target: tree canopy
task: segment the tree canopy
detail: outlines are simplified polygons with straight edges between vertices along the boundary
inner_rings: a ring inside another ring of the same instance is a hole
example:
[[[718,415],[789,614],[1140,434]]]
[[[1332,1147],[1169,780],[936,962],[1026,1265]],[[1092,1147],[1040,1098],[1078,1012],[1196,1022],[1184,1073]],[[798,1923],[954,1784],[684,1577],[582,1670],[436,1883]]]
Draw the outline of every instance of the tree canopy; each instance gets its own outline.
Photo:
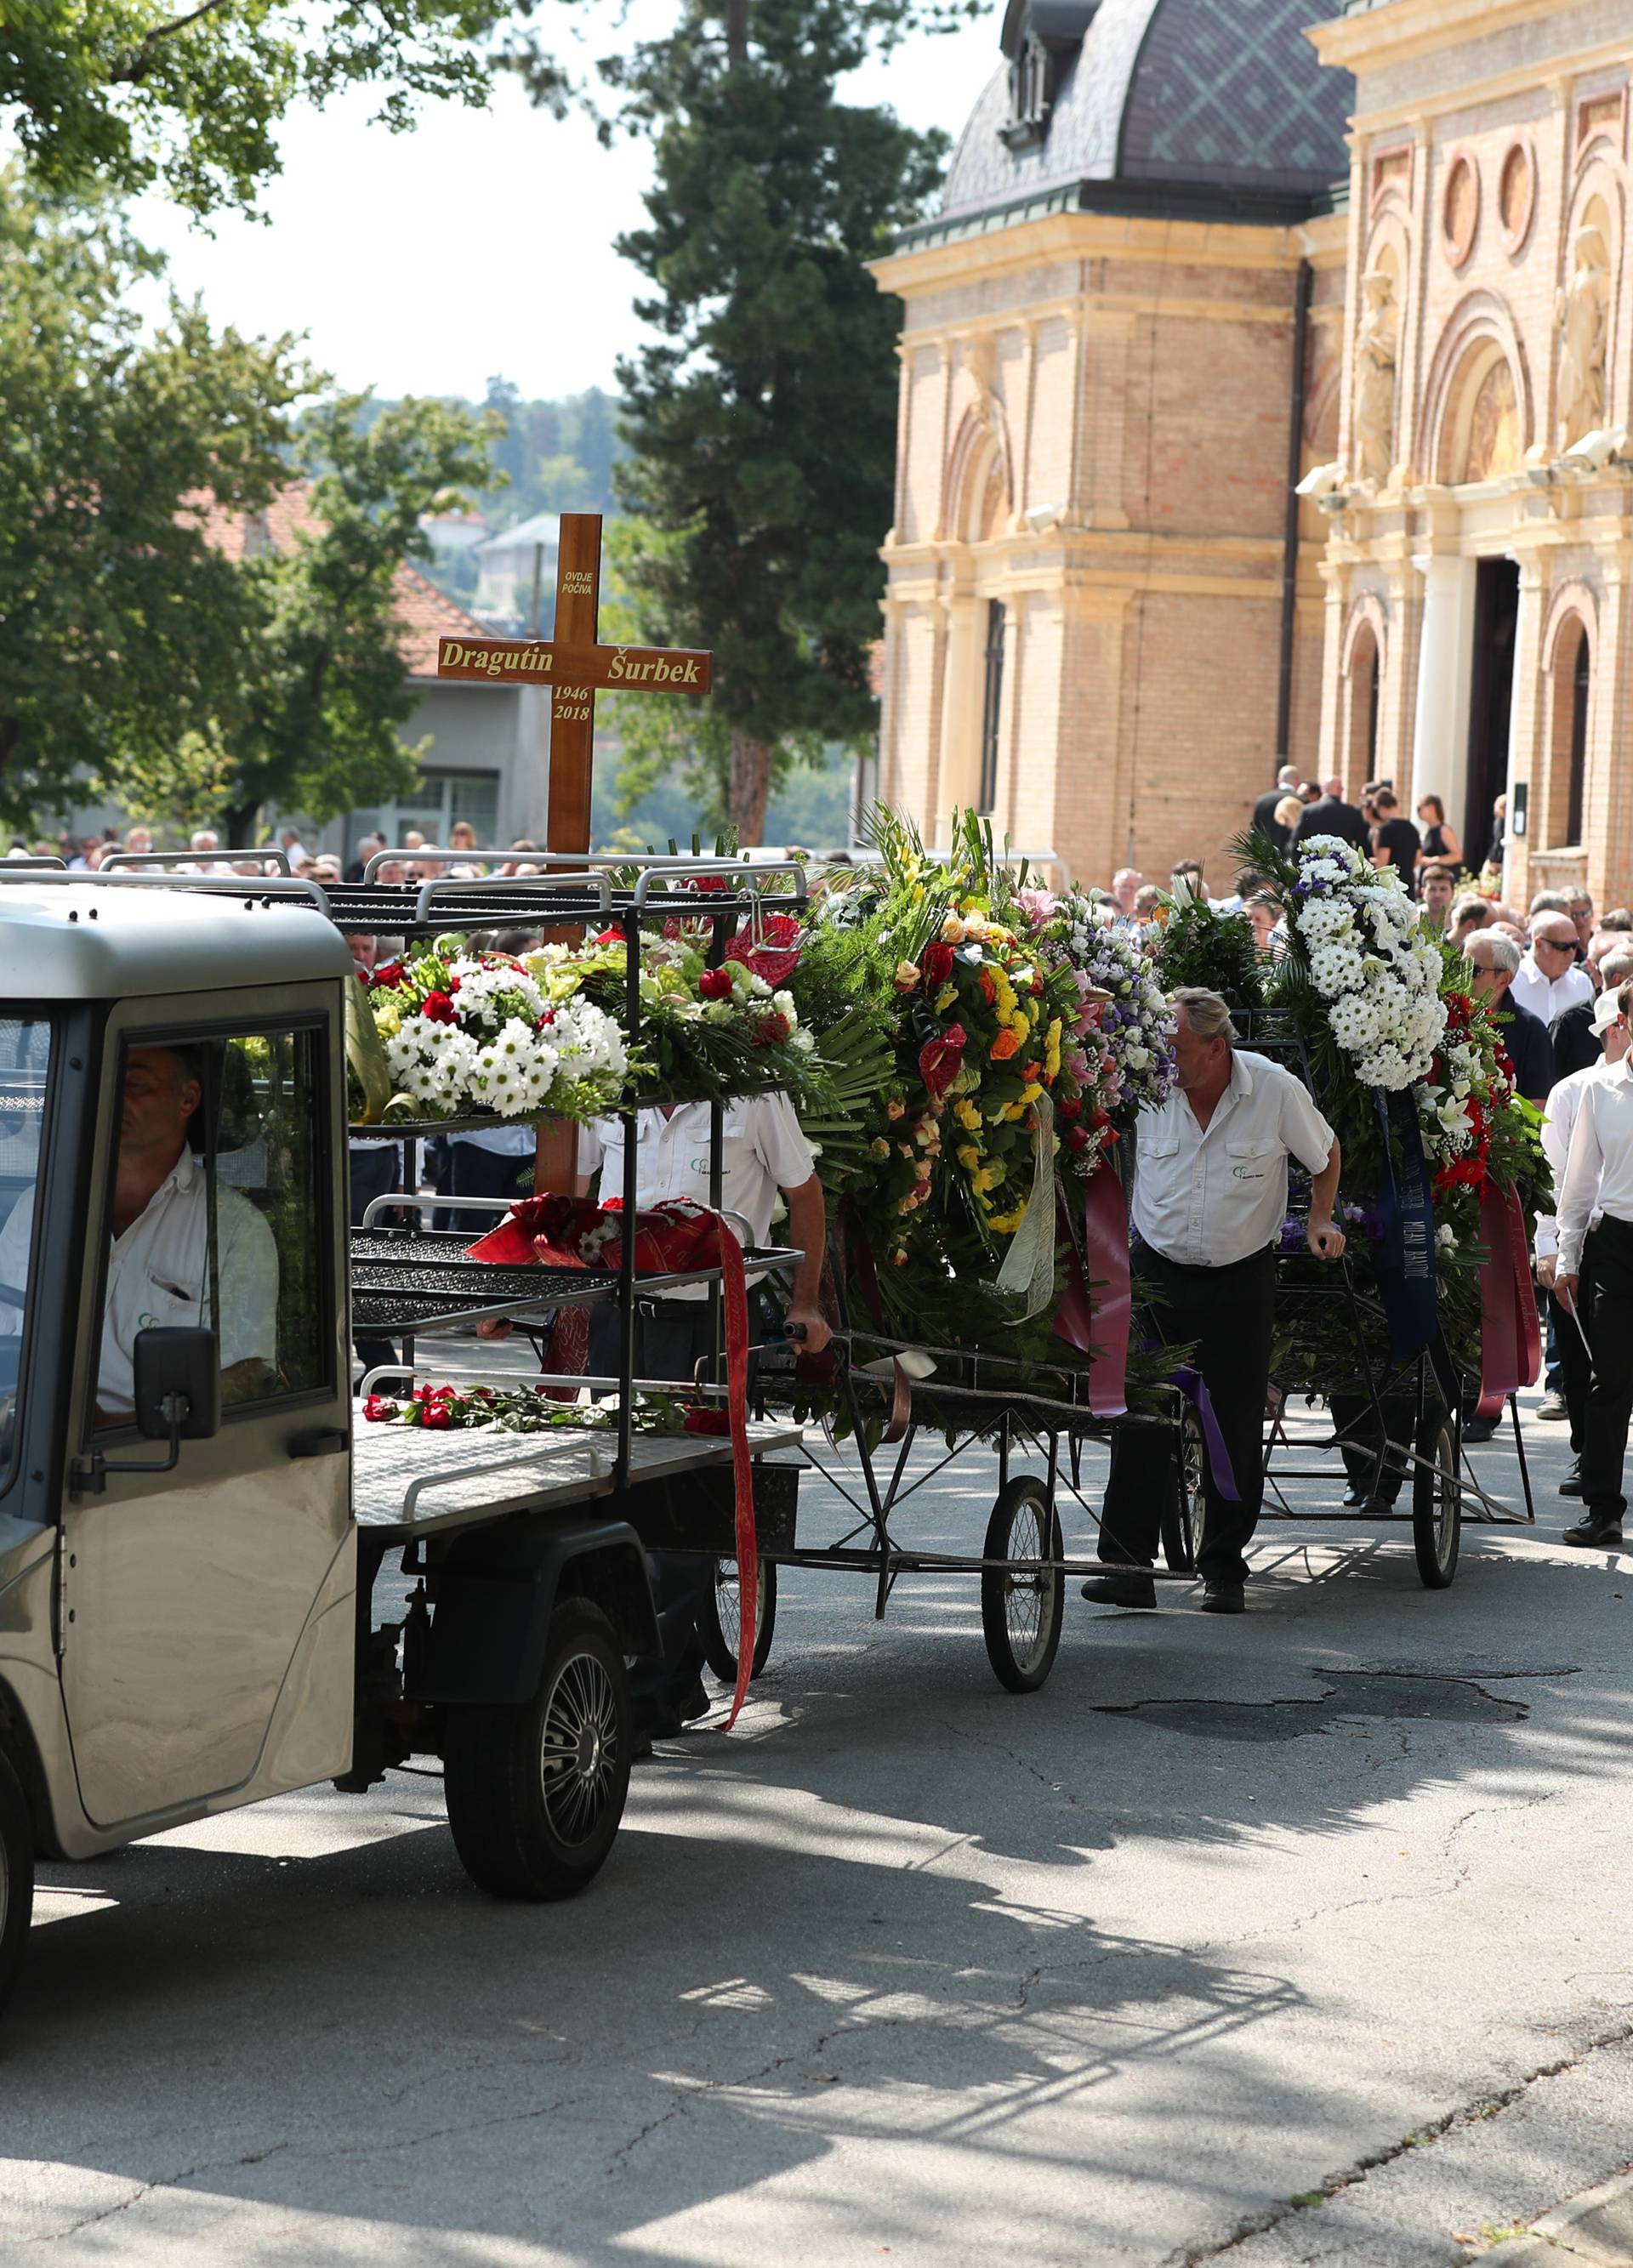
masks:
[[[97,185],[123,195],[156,187],[199,216],[225,207],[253,209],[260,186],[279,171],[276,127],[297,99],[320,105],[351,85],[379,88],[381,121],[394,130],[411,125],[417,101],[440,98],[483,104],[496,69],[518,73],[533,100],[561,114],[574,101],[590,102],[608,135],[629,73],[621,0],[0,0],[0,123],[14,133],[38,181],[57,190]],[[914,23],[948,24],[975,12],[980,0],[850,0],[847,9],[867,46],[887,45]]]
[[[618,246],[656,288],[639,310],[661,338],[620,368],[629,454],[617,468],[618,483],[638,518],[616,566],[646,636],[714,651],[715,687],[704,723],[622,718],[637,768],[663,761],[656,736],[679,734],[712,815],[730,819],[745,842],[760,841],[769,787],[783,768],[829,741],[855,741],[872,732],[876,713],[870,674],[883,577],[876,548],[890,519],[897,415],[896,313],[864,266],[922,206],[940,178],[944,141],[909,130],[890,111],[842,102],[836,84],[867,52],[867,11],[842,0],[736,0],[725,37],[702,6],[676,36],[640,52],[628,73],[631,96],[659,128],[649,224]]]
[[[0,817],[18,827],[97,793],[115,793],[149,809],[230,808],[242,819],[272,796],[320,816],[348,806],[360,788],[413,777],[395,730],[414,705],[391,609],[393,578],[421,545],[417,517],[448,490],[487,480],[485,439],[476,419],[436,402],[401,402],[362,430],[358,397],[342,397],[296,414],[321,383],[289,338],[257,342],[211,328],[200,308],[172,300],[168,320],[145,336],[129,303],[131,283],[161,271],[105,203],[87,208],[27,192],[14,172],[0,175]],[[287,544],[224,542],[223,526],[278,505],[303,479],[298,532]]]

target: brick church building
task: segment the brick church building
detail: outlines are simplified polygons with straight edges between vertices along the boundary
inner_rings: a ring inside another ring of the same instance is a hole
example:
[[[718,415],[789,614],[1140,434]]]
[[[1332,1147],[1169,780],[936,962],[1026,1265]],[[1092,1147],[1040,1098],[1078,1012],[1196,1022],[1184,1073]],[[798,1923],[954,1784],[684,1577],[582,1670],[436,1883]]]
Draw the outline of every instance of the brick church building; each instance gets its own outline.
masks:
[[[904,302],[897,497],[889,537],[879,792],[939,831],[952,804],[975,804],[1018,843],[1053,847],[1086,880],[1130,862],[1156,879],[1186,853],[1225,880],[1228,842],[1284,759],[1308,776],[1392,777],[1405,805],[1435,790],[1477,865],[1489,840],[1494,798],[1507,794],[1509,895],[1585,877],[1602,904],[1633,888],[1633,774],[1620,755],[1632,668],[1633,300],[1622,291],[1633,0],[1009,0],[999,66],[957,147],[941,213],[905,233],[875,273]]]

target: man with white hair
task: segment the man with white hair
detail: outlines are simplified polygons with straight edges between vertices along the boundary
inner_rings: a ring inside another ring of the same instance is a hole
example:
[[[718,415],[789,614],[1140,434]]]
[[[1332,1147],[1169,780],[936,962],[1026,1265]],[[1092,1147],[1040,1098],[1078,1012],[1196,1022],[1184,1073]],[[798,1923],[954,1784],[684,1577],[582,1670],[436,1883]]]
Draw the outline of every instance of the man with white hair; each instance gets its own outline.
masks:
[[[1331,1218],[1341,1164],[1339,1142],[1299,1079],[1269,1058],[1237,1052],[1229,1005],[1216,992],[1188,987],[1176,992],[1179,1085],[1166,1101],[1143,1112],[1138,1124],[1132,1216],[1140,1278],[1162,1339],[1172,1345],[1192,1345],[1229,1464],[1228,1476],[1207,1459],[1203,1537],[1198,1557],[1205,1612],[1243,1612],[1245,1558],[1263,1498],[1262,1432],[1269,1377],[1276,1262],[1288,1204],[1289,1154],[1312,1175],[1306,1244],[1319,1258],[1337,1260],[1346,1241]],[[1147,1571],[1154,1565],[1163,1508],[1180,1485],[1171,1429],[1132,1425],[1116,1429],[1097,1555],[1118,1570],[1084,1583],[1084,1597],[1126,1609],[1155,1607],[1155,1581]]]
[[[220,847],[218,835],[211,828],[202,828],[192,832],[189,845],[193,856],[178,868],[181,873],[202,874],[227,870],[215,857]]]
[[[1568,1543],[1592,1548],[1620,1546],[1625,1505],[1622,1480],[1630,1413],[1633,1410],[1633,1057],[1625,1054],[1615,1066],[1584,1085],[1557,1203],[1558,1248],[1555,1288],[1561,1305],[1585,1329],[1592,1367],[1583,1419],[1580,1477],[1585,1518],[1563,1535]],[[1612,996],[1622,1023],[1633,1013],[1633,982]]]
[[[1518,943],[1491,927],[1476,932],[1467,944],[1465,956],[1474,968],[1473,992],[1488,1002],[1513,1067],[1518,1092],[1540,1108],[1545,1106],[1554,1080],[1553,1051],[1546,1026],[1515,998],[1513,990],[1522,958]]]
[[[1135,899],[1143,883],[1143,874],[1131,867],[1125,867],[1112,875],[1112,894],[1120,917],[1127,922],[1134,917]]]
[[[1529,924],[1530,946],[1512,982],[1514,1001],[1549,1027],[1564,1011],[1579,1001],[1592,1001],[1594,987],[1590,975],[1576,964],[1578,942],[1575,925],[1567,911],[1547,909],[1532,914]]]

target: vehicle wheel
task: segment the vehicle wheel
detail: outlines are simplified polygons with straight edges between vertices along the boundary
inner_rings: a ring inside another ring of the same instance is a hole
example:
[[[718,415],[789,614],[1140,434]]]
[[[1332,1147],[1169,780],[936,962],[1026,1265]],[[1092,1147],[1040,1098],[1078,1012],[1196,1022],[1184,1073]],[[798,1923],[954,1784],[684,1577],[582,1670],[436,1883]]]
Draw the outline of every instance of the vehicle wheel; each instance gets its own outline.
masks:
[[[1417,1565],[1422,1583],[1430,1589],[1446,1589],[1455,1579],[1460,1541],[1459,1444],[1456,1422],[1449,1413],[1429,1415],[1420,1431],[1415,1454],[1426,1462],[1415,1465],[1413,1481],[1413,1529]]]
[[[0,1754],[0,2013],[10,2000],[22,1968],[30,1927],[34,1885],[34,1853],[33,1829],[22,1786],[8,1759]]]
[[[617,1831],[627,1793],[631,1757],[631,1705],[627,1673],[612,1627],[601,1609],[585,1600],[567,1599],[558,1605],[550,1619],[541,1687],[533,1700],[518,1706],[472,1706],[448,1710],[445,1733],[445,1789],[450,1828],[461,1860],[474,1881],[498,1897],[536,1900],[563,1898],[584,1889],[602,1865]]]
[[[735,1683],[737,1673],[737,1653],[740,1627],[740,1601],[735,1559],[720,1559],[713,1562],[713,1577],[699,1610],[698,1630],[709,1667],[720,1679]],[[762,1558],[758,1562],[756,1637],[750,1675],[758,1678],[765,1665],[773,1639],[777,1602],[777,1563]]]
[[[991,1665],[1001,1683],[1012,1692],[1034,1692],[1046,1682],[1059,1647],[1064,1609],[1061,1529],[1048,1489],[1037,1476],[1021,1476],[1009,1482],[996,1500],[987,1527],[983,1556],[986,1560],[1033,1562],[1019,1568],[984,1568],[980,1582],[983,1631]]]
[[[1194,1574],[1202,1539],[1205,1508],[1204,1491],[1205,1448],[1201,1424],[1195,1410],[1187,1407],[1181,1418],[1178,1487],[1162,1518],[1161,1533],[1164,1557],[1169,1569],[1176,1573]]]

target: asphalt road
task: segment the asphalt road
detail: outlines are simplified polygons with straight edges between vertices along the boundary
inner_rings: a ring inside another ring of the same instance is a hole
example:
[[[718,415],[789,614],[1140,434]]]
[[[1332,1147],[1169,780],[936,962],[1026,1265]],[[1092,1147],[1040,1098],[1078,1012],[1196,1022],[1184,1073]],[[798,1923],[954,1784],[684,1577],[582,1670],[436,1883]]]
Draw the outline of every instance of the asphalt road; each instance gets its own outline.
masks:
[[[1199,1617],[1185,1588],[1155,1617],[1094,1610],[1073,1594],[1056,1674],[1038,1697],[1007,1696],[987,1670],[972,1581],[904,1581],[882,1627],[859,1581],[787,1578],[772,1663],[737,1736],[690,1735],[638,1771],[623,1833],[601,1881],[569,1907],[506,1909],[469,1888],[451,1852],[436,1779],[397,1775],[364,1799],[319,1791],[173,1834],[102,1863],[47,1870],[29,1973],[0,2040],[0,2250],[10,2263],[632,2264],[1201,2263],[1234,2244],[1240,2266],[1449,2262],[1633,2157],[1633,1967],[1625,1948],[1633,1561],[1560,1548],[1561,1428],[1526,1422],[1540,1477],[1538,1530],[1473,1529],[1451,1592],[1420,1588],[1407,1532],[1266,1526],[1245,1619]],[[994,1488],[983,1452],[919,1498],[903,1534],[975,1550]],[[1486,1485],[1515,1493],[1512,1455],[1476,1452]]]

